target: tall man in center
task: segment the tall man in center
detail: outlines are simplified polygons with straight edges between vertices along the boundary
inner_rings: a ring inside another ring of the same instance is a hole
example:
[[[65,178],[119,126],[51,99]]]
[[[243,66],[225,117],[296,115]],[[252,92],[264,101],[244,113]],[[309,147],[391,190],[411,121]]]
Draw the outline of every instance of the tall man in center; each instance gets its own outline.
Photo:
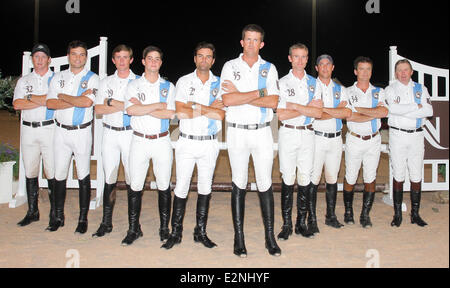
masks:
[[[142,63],[146,67],[143,77],[132,81],[128,84],[125,99],[125,107],[127,114],[132,116],[130,122],[133,132],[129,155],[129,162],[131,189],[128,193],[128,207],[129,229],[126,236],[122,242],[123,246],[129,245],[143,235],[139,222],[142,200],[142,194],[150,160],[153,160],[153,169],[159,194],[160,226],[160,235],[161,241],[169,238],[168,225],[170,217],[170,206],[171,202],[170,185],[173,158],[173,154],[169,132],[169,122],[175,115],[174,87],[172,83],[164,79],[158,74],[162,64],[163,54],[160,48],[153,46],[149,46],[144,49]]]
[[[227,127],[227,143],[232,175],[232,189],[231,204],[234,229],[234,254],[240,257],[246,257],[247,253],[244,238],[244,218],[246,189],[247,185],[249,156],[252,155],[265,232],[265,243],[270,255],[281,256],[281,251],[276,242],[274,235],[274,201],[272,189],[273,139],[270,124],[273,117],[273,110],[277,107],[279,95],[278,74],[275,66],[259,57],[259,52],[264,46],[264,30],[256,24],[250,24],[243,28],[241,44],[244,52],[236,58],[225,63],[221,75],[221,94],[224,105],[228,106],[226,114]]]
[[[194,230],[194,242],[201,242],[206,248],[212,248],[217,245],[207,237],[206,228],[211,192],[211,186],[217,158],[219,153],[219,144],[217,140],[217,136],[222,126],[222,121],[225,115],[222,101],[217,98],[220,87],[220,79],[212,74],[210,70],[215,60],[215,47],[211,43],[201,42],[196,47],[194,53],[194,60],[197,69],[193,72],[180,78],[176,86],[176,109],[179,120],[180,137],[177,142],[175,154],[176,160],[176,187],[174,191],[173,213],[171,222],[172,230],[170,237],[163,247],[169,250],[173,245],[181,242],[185,209],[192,173],[195,165],[197,164],[198,176],[198,193],[196,215],[196,226]]]

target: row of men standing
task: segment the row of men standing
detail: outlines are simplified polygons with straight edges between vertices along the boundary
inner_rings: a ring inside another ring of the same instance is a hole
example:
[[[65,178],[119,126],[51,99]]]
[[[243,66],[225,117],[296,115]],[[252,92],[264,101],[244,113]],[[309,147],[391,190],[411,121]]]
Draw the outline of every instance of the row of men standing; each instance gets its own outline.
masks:
[[[317,80],[304,72],[308,61],[308,49],[303,43],[290,46],[288,58],[292,65],[290,73],[279,80],[276,66],[259,57],[259,52],[264,46],[264,31],[259,25],[251,24],[243,28],[241,44],[243,52],[239,57],[225,63],[220,79],[209,71],[215,60],[215,48],[211,43],[200,42],[194,52],[195,71],[180,78],[175,86],[158,75],[164,55],[158,47],[150,46],[144,50],[142,60],[145,70],[143,77],[136,76],[129,68],[134,59],[131,48],[121,44],[112,51],[112,60],[118,70],[100,82],[96,74],[86,69],[87,46],[79,41],[70,42],[67,52],[70,69],[55,74],[49,69],[50,51],[46,45],[38,44],[32,49],[33,72],[21,78],[17,84],[14,97],[14,108],[22,110],[21,143],[26,175],[28,211],[20,226],[39,220],[37,201],[39,162],[42,153],[45,174],[48,180],[51,209],[48,230],[55,231],[64,225],[64,205],[66,193],[66,182],[71,156],[75,157],[79,187],[80,214],[76,233],[86,233],[90,196],[90,159],[92,139],[91,128],[94,103],[96,113],[103,116],[103,131],[102,155],[105,180],[102,222],[93,237],[100,237],[112,231],[112,217],[115,200],[115,188],[120,160],[124,164],[127,188],[129,228],[121,245],[129,245],[143,235],[139,221],[144,184],[150,159],[153,163],[157,187],[160,222],[159,234],[164,248],[169,249],[181,241],[187,196],[194,166],[198,167],[198,197],[194,240],[210,248],[217,246],[206,234],[212,180],[219,149],[217,136],[226,113],[228,151],[232,172],[231,207],[235,234],[233,252],[240,257],[247,257],[244,236],[244,218],[249,156],[252,155],[265,232],[265,241],[269,254],[277,256],[282,253],[274,237],[274,202],[272,190],[273,141],[270,123],[276,110],[282,123],[279,133],[279,155],[282,184],[281,198],[283,225],[277,239],[287,240],[293,232],[292,213],[295,179],[298,186],[295,232],[309,238],[319,232],[316,214],[317,188],[325,166],[327,212],[324,223],[335,228],[342,227],[335,214],[338,175],[342,153],[342,120],[347,119],[348,130],[345,154],[346,173],[344,185],[345,223],[353,224],[353,188],[362,164],[365,185],[360,223],[364,228],[372,225],[369,215],[375,195],[375,182],[381,147],[380,119],[389,115],[391,157],[394,171],[394,218],[391,225],[400,227],[404,179],[407,167],[412,184],[411,193],[412,208],[411,222],[423,226],[427,224],[419,217],[421,175],[424,149],[423,128],[424,118],[433,115],[427,88],[411,81],[412,68],[408,60],[396,64],[396,81],[385,90],[370,84],[373,64],[369,58],[358,57],[354,64],[357,82],[347,89],[332,80],[334,65],[331,55],[320,55],[316,61]],[[172,202],[170,184],[173,156],[169,132],[169,121],[176,116],[180,119],[180,136],[175,147],[176,169],[176,185]]]

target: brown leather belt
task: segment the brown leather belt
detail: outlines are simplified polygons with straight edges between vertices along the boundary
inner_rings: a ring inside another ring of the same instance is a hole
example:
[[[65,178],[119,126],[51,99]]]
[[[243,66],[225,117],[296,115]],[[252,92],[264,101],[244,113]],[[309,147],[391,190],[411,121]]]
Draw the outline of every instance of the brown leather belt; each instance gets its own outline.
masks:
[[[305,129],[313,131],[315,130],[312,128],[312,124],[309,124],[305,126],[295,126],[287,124],[283,124],[282,122],[282,126],[287,128],[301,130],[307,130]]]
[[[41,127],[53,124],[55,122],[52,118],[51,120],[48,120],[40,122],[34,122],[22,121],[22,124],[26,126],[29,126],[33,128]]]
[[[67,130],[72,130],[83,129],[91,125],[93,121],[91,119],[91,121],[84,124],[78,125],[66,125],[59,123],[56,119],[55,121],[57,126],[63,128]]]
[[[123,127],[117,127],[111,126],[105,123],[103,123],[103,127],[113,130],[118,131],[130,130],[132,129],[130,125]]]
[[[316,131],[316,130],[314,131],[315,135],[322,136],[328,138],[332,138],[339,137],[342,133],[342,131],[339,131],[335,133],[325,133],[320,131]]]
[[[373,138],[379,134],[379,131],[377,131],[377,132],[371,135],[367,135],[363,136],[355,133],[354,132],[350,132],[351,135],[366,141],[367,140],[369,140]]]
[[[408,133],[420,132],[423,131],[423,127],[422,127],[412,130],[403,129],[392,126],[389,127],[395,130],[397,130]]]
[[[169,134],[169,131],[166,131],[159,134],[147,135],[140,133],[136,131],[133,132],[134,135],[148,139],[155,139],[163,137]]]

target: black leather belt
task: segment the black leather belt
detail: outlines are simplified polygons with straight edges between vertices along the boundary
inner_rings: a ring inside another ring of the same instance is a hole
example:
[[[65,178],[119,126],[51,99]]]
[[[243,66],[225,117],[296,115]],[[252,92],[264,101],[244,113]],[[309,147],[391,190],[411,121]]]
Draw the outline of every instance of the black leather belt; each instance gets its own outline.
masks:
[[[227,122],[228,127],[238,128],[240,129],[255,130],[269,126],[270,126],[270,122],[268,122],[261,124],[241,124],[231,123]]]
[[[379,134],[379,131],[376,132],[376,133],[369,135],[364,136],[357,134],[353,132],[350,132],[351,135],[361,139],[364,140],[369,140],[373,138]]]
[[[179,133],[180,137],[181,137],[193,140],[201,140],[199,141],[206,140],[212,140],[217,138],[217,134],[213,135],[200,136],[190,135],[185,134],[181,132]]]
[[[52,124],[56,121],[53,119],[49,120],[48,120],[40,122],[34,122],[22,121],[22,124],[26,126],[31,126],[29,127],[35,128],[43,126],[47,126]]]
[[[113,130],[118,131],[130,130],[132,129],[130,125],[123,127],[117,127],[111,126],[105,123],[103,123],[103,127]]]
[[[83,129],[90,126],[91,125],[93,121],[92,120],[89,122],[79,125],[66,125],[59,123],[56,119],[55,121],[57,126],[63,128],[67,130],[72,130]]]
[[[313,130],[312,124],[309,124],[305,126],[293,126],[295,125],[283,124],[282,122],[282,126],[287,128],[301,130],[305,130],[307,129],[313,131],[314,129]]]
[[[319,131],[314,131],[315,135],[322,136],[328,138],[334,138],[339,136],[343,133],[340,131],[339,131],[335,133],[326,133]]]
[[[136,131],[133,132],[134,135],[148,139],[155,139],[163,137],[169,134],[169,131],[166,131],[159,134],[148,135],[140,133]]]
[[[423,127],[422,127],[412,130],[403,129],[392,126],[389,127],[395,130],[398,130],[403,132],[410,133],[420,132],[423,131]]]

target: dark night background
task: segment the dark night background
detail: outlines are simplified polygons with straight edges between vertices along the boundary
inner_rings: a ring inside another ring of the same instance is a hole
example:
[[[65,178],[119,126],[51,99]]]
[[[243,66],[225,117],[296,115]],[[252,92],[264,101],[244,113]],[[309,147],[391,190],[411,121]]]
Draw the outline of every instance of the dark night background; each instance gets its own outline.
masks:
[[[76,38],[85,41],[90,48],[98,44],[100,35],[108,37],[108,54],[119,43],[129,44],[135,51],[135,60],[131,67],[138,74],[144,72],[140,61],[142,50],[149,44],[159,46],[164,51],[164,60],[161,73],[175,83],[178,78],[194,70],[193,49],[198,42],[205,40],[215,44],[218,56],[212,71],[219,76],[224,62],[238,56],[242,49],[239,43],[242,28],[249,23],[259,23],[266,32],[265,45],[260,55],[277,66],[280,78],[289,72],[290,66],[287,57],[289,46],[300,41],[311,49],[312,0],[206,1],[136,1],[80,0],[80,14],[68,14],[65,9],[67,0],[40,0],[40,18],[39,41],[48,44],[54,57],[65,55],[67,43]],[[372,82],[386,86],[388,82],[388,52],[391,45],[398,46],[398,54],[424,64],[448,69],[448,51],[449,45],[448,26],[449,0],[432,1],[380,0],[381,14],[368,14],[365,8],[367,0],[317,0],[317,55],[324,53],[332,55],[336,66],[334,74],[345,86],[353,84],[354,80],[352,61],[359,55],[370,56],[375,62]],[[30,51],[33,44],[34,0],[2,0],[0,16],[2,32],[0,68],[3,76],[20,75],[23,50]],[[112,62],[108,62],[108,74],[114,73]],[[306,70],[310,72],[312,58]]]

